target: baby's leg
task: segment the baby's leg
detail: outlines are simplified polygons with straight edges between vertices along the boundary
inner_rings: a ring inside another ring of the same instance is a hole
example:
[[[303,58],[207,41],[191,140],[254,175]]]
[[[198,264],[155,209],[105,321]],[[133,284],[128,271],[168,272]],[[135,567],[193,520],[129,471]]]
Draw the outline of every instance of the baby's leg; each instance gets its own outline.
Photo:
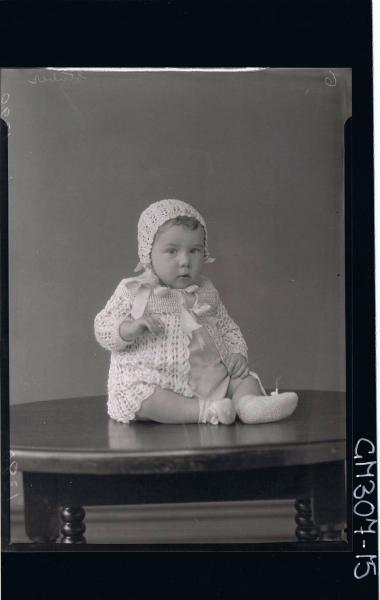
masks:
[[[242,422],[249,424],[277,421],[285,418],[291,415],[294,411],[298,402],[298,396],[294,393],[290,392],[270,395],[271,396],[263,395],[263,390],[258,380],[251,375],[243,379],[238,378],[231,380],[228,392],[232,397],[236,412]]]
[[[259,384],[258,380],[251,375],[249,375],[244,378],[231,378],[227,394],[230,397],[232,397],[235,408],[235,410],[239,399],[244,395],[251,394],[259,396],[263,395],[263,392]]]
[[[164,390],[160,387],[156,387],[154,393],[143,402],[140,409],[136,414],[139,420],[151,420],[163,423],[197,423],[199,418],[199,402],[198,398],[188,398],[175,393],[169,390]]]
[[[210,422],[220,422],[226,424],[231,424],[235,419],[235,412],[232,403],[229,399],[214,400],[211,404],[211,408],[217,417],[215,421],[204,420],[205,410],[205,402],[196,397],[189,398],[171,391],[156,387],[154,393],[143,402],[141,408],[136,414],[137,420],[150,420],[162,423],[172,424],[179,423],[187,423]]]

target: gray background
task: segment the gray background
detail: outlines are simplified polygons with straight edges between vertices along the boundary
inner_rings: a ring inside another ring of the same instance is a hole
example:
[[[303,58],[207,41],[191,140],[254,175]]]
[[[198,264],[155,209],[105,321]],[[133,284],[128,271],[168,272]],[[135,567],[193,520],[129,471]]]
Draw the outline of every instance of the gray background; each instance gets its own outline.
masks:
[[[276,376],[281,376],[280,389],[345,389],[343,126],[350,113],[350,70],[328,69],[274,69],[245,73],[88,73],[63,81],[42,81],[43,70],[2,70],[2,94],[9,93],[9,136],[10,346],[10,403],[105,393],[109,356],[94,340],[93,320],[122,277],[131,276],[137,262],[136,227],[140,211],[150,203],[165,197],[179,198],[194,204],[203,214],[209,227],[210,251],[218,260],[205,269],[219,290],[232,317],[239,323],[249,345],[251,367],[260,374],[265,385],[273,388]]]

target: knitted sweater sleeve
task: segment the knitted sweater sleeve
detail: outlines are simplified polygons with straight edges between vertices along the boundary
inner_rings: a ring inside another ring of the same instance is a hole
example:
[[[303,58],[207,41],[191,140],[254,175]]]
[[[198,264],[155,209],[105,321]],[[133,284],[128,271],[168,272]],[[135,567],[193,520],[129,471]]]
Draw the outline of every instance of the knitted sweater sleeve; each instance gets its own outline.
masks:
[[[217,327],[221,334],[224,342],[230,353],[241,353],[248,361],[248,348],[240,329],[238,326],[229,315],[224,305],[220,299],[218,294],[217,311],[216,315],[217,323]]]
[[[132,306],[132,296],[125,283],[125,280],[122,280],[109,300],[104,308],[96,315],[94,324],[95,336],[100,345],[106,349],[112,351],[118,351],[123,350],[129,345],[120,337],[119,328],[124,319],[129,318]]]

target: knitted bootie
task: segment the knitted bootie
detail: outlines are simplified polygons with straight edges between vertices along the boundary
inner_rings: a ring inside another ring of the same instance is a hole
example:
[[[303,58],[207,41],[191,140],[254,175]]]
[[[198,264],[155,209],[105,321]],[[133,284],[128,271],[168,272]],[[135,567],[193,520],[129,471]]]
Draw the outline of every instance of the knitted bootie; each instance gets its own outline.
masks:
[[[199,400],[200,408],[198,423],[208,423],[216,425],[220,423],[228,425],[232,424],[235,420],[236,416],[236,412],[231,399],[227,398],[213,400],[201,399]]]
[[[294,411],[298,402],[298,395],[292,392],[287,392],[283,393],[273,393],[269,396],[257,396],[252,394],[243,396],[237,401],[236,408],[237,414],[242,422],[248,424],[263,423],[281,420],[291,415]]]

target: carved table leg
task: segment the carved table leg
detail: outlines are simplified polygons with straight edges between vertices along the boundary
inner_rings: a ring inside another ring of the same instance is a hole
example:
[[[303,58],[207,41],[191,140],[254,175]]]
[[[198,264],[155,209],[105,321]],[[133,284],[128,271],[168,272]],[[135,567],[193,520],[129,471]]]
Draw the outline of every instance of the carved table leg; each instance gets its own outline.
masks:
[[[60,514],[62,523],[61,528],[62,538],[60,543],[75,544],[86,544],[86,539],[83,534],[84,534],[86,527],[84,522],[85,516],[85,510],[81,507],[65,507],[61,509]]]
[[[345,464],[343,460],[322,465],[316,465],[313,470],[313,486],[314,508],[313,512],[315,520],[321,532],[321,540],[326,541],[341,541],[346,519],[346,501]]]
[[[23,473],[25,526],[26,534],[32,542],[39,543],[48,543],[55,542],[59,535],[59,523],[57,493],[57,485],[56,480],[53,475],[38,473]]]
[[[342,541],[342,527],[332,524],[327,525],[321,525],[320,530],[320,541]]]
[[[319,537],[319,529],[312,520],[311,501],[307,498],[303,498],[301,499],[297,499],[295,503],[296,513],[295,520],[297,524],[295,535],[299,541],[304,542],[316,541]]]

